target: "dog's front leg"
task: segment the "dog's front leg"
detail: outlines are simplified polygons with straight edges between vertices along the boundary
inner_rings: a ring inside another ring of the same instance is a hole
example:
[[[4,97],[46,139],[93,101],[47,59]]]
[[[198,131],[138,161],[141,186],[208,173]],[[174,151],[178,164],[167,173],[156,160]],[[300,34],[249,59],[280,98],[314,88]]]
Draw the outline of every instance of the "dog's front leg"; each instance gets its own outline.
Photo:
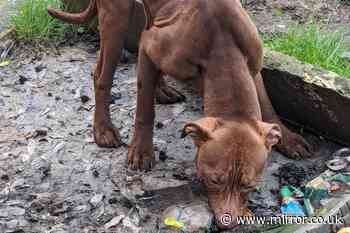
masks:
[[[128,152],[128,167],[134,170],[150,170],[154,164],[155,160],[153,146],[153,130],[155,113],[154,106],[155,89],[160,75],[159,71],[149,58],[141,46],[139,52],[137,86],[137,104],[133,139]]]

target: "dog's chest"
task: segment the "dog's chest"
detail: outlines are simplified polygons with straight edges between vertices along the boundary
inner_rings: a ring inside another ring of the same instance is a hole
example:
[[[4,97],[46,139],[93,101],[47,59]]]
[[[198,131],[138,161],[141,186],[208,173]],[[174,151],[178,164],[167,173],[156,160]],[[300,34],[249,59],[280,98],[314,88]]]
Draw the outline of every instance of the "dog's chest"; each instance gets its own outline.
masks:
[[[203,26],[203,21],[198,17],[193,17],[191,18],[181,20],[172,25],[162,28],[153,28],[149,33],[146,45],[147,50],[146,51],[154,63],[164,72],[176,78],[183,79],[192,78],[200,76],[200,68],[205,60],[209,51],[210,44],[209,41],[211,36],[205,30]]]

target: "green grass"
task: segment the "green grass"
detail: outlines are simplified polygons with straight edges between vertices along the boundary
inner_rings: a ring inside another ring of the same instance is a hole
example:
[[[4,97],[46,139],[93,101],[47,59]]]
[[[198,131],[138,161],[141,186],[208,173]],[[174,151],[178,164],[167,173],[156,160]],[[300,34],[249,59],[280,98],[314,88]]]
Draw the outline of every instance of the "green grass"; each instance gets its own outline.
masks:
[[[18,6],[17,13],[11,17],[10,22],[14,27],[16,32],[17,38],[22,41],[37,42],[46,42],[53,41],[57,42],[62,40],[65,36],[68,31],[71,30],[71,26],[63,23],[49,16],[46,9],[50,5],[58,8],[62,7],[60,0],[26,0]]]
[[[287,32],[265,40],[265,46],[270,48],[273,50],[293,56],[304,62],[317,65],[325,69],[330,70],[346,78],[350,78],[350,62],[342,57],[343,53],[350,50],[350,45],[347,49],[344,40],[344,34],[340,31],[336,31],[332,32],[324,30],[314,22],[310,22],[305,25],[293,25]]]

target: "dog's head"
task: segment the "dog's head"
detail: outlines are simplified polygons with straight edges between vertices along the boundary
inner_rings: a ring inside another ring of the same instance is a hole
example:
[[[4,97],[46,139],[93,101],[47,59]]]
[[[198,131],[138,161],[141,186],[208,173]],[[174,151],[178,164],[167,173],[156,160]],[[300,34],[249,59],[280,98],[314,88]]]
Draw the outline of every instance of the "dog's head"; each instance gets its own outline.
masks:
[[[210,117],[206,117],[195,122],[189,123],[183,128],[183,137],[190,135],[198,149],[196,162],[198,177],[202,180],[206,187],[208,192],[209,205],[213,209],[216,219],[217,224],[222,228],[229,228],[236,224],[236,216],[245,216],[250,213],[247,207],[247,199],[249,192],[255,189],[257,183],[261,177],[268,154],[271,150],[272,146],[278,143],[281,138],[281,130],[278,125],[252,120],[247,121],[241,120],[226,120]]]

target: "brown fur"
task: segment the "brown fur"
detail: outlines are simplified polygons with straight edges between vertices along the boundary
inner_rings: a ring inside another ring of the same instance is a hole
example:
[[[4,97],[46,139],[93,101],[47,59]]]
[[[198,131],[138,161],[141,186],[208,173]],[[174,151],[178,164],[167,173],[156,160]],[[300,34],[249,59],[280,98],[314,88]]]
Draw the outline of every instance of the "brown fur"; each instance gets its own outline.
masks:
[[[261,176],[267,156],[273,146],[279,142],[282,136],[282,130],[297,140],[301,137],[291,134],[284,126],[263,122],[262,120],[280,123],[265,92],[260,73],[262,66],[262,47],[257,30],[238,0],[218,0],[214,1],[198,0],[144,0],[145,9],[150,11],[146,15],[153,18],[147,20],[152,23],[149,29],[143,32],[140,44],[138,67],[138,88],[134,135],[128,154],[128,163],[130,168],[146,170],[151,168],[154,163],[153,141],[154,103],[155,88],[161,74],[165,73],[180,80],[197,79],[202,82],[204,103],[204,118],[185,126],[183,136],[190,135],[198,147],[197,164],[198,177],[202,178],[208,190],[208,196],[210,205],[214,211],[218,224],[223,228],[231,227],[235,222],[227,226],[221,223],[220,219],[226,212],[234,217],[248,213],[246,207],[247,195],[255,186]],[[306,153],[306,145],[300,138],[300,150]]]
[[[64,12],[52,8],[48,8],[48,12],[52,16],[68,23],[79,24],[85,23],[97,15],[98,16],[99,24],[101,51],[94,74],[95,99],[96,105],[94,117],[94,135],[95,141],[99,146],[106,147],[116,147],[122,144],[121,142],[118,130],[113,125],[111,121],[109,109],[110,97],[113,77],[115,70],[120,58],[130,20],[135,2],[130,0],[91,0],[89,5],[84,12],[73,14]],[[184,96],[169,86],[163,81],[157,85],[157,102],[164,104],[174,103],[184,100]]]

